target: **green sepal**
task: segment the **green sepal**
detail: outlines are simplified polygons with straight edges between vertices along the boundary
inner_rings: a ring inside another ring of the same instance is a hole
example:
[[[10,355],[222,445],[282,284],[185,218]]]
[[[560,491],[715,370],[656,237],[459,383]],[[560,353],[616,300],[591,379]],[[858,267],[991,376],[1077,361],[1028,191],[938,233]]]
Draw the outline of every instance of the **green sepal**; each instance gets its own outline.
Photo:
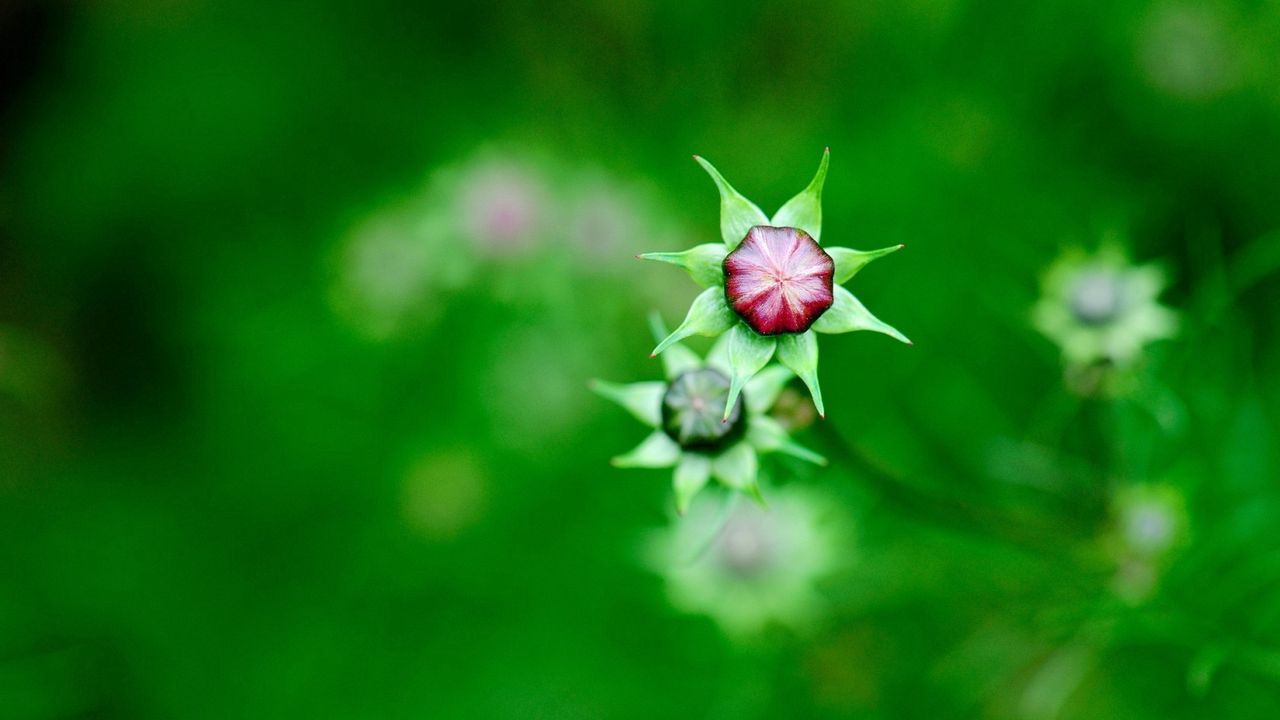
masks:
[[[699,368],[703,363],[696,353],[682,344],[677,343],[667,347],[661,356],[664,370],[664,376],[668,381],[673,380],[682,373]],[[658,312],[654,311],[649,314],[650,328],[656,343],[662,341],[669,333]]]
[[[1130,294],[1142,302],[1157,302],[1157,298],[1167,286],[1169,282],[1166,271],[1157,265],[1136,266],[1127,271],[1129,281],[1128,285]]]
[[[800,334],[784,335],[778,340],[777,356],[780,363],[798,376],[809,389],[819,416],[826,417],[817,373],[818,355],[818,347],[815,333],[811,330]]]
[[[692,499],[707,483],[710,477],[712,469],[712,462],[710,458],[700,453],[686,453],[681,458],[674,471],[673,484],[677,512],[681,515],[685,514]]]
[[[727,487],[747,493],[755,497],[759,497],[758,478],[758,460],[756,451],[747,442],[739,442],[712,460],[712,474]]]
[[[845,283],[864,267],[873,261],[902,249],[905,245],[901,244],[870,251],[860,251],[843,247],[836,247],[824,248],[834,261],[834,282],[838,284]]]
[[[724,281],[723,262],[727,252],[723,245],[710,243],[698,245],[683,252],[654,252],[639,254],[637,258],[673,264],[682,267],[700,286],[709,287],[722,285]]]
[[[829,148],[824,150],[817,172],[807,187],[782,206],[770,221],[771,225],[779,227],[794,227],[805,231],[816,241],[820,241],[822,219],[821,196],[829,164]]]
[[[693,302],[689,311],[681,325],[653,350],[651,357],[661,353],[673,344],[695,334],[707,336],[719,335],[732,327],[739,319],[726,302],[723,287],[705,289]]]
[[[728,358],[728,346],[730,339],[730,334],[726,333],[718,337],[714,342],[705,357],[705,366],[719,370],[727,375],[731,375],[732,371]]]
[[[813,331],[832,334],[868,330],[885,334],[907,344],[913,344],[908,338],[891,326],[881,321],[873,315],[846,288],[834,286],[834,303],[812,326]]]
[[[796,375],[782,365],[773,365],[762,370],[753,377],[744,387],[744,401],[749,411],[755,414],[761,414],[767,412],[775,403],[778,397],[787,384]]]
[[[726,346],[728,364],[730,372],[730,386],[723,417],[724,422],[728,420],[731,411],[745,384],[761,370],[771,360],[776,348],[776,341],[771,337],[765,337],[753,331],[740,321],[728,332]]]
[[[750,229],[755,226],[768,224],[768,218],[758,207],[735,190],[723,177],[712,164],[696,154],[694,158],[712,178],[719,191],[721,202],[721,231],[724,242],[728,249],[732,250],[743,240]]]
[[[748,441],[758,450],[762,452],[777,452],[789,455],[819,465],[827,465],[826,458],[794,442],[782,425],[767,415],[752,417],[748,432]]]
[[[663,431],[659,430],[651,434],[629,453],[613,458],[611,462],[615,467],[630,468],[636,467],[651,468],[661,468],[672,467],[680,460],[682,452],[679,446],[668,436]]]
[[[628,384],[619,384],[596,379],[589,383],[589,388],[599,395],[618,404],[647,426],[657,428],[661,422],[661,408],[662,398],[668,386],[663,382],[643,382]]]

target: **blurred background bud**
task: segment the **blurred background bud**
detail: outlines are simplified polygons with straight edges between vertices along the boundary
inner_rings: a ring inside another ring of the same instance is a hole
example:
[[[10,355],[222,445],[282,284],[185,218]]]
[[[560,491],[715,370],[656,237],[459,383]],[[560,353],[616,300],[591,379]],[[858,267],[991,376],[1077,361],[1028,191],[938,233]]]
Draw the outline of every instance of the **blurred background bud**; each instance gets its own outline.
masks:
[[[1188,540],[1188,520],[1184,497],[1174,487],[1166,485],[1131,485],[1116,491],[1111,508],[1113,527],[1108,543],[1117,565],[1113,586],[1119,596],[1130,602],[1141,602],[1155,592],[1162,573],[1169,563],[1176,548]]]
[[[775,419],[788,431],[794,433],[808,428],[817,418],[817,412],[809,395],[790,385],[782,390],[770,414]]]
[[[532,250],[552,226],[562,226],[564,217],[552,203],[551,194],[545,180],[532,164],[505,154],[489,152],[458,168],[453,178],[454,210],[465,239],[480,253],[498,259],[517,257]]]
[[[1076,389],[1090,390],[1105,380],[1092,375],[1128,371],[1141,361],[1143,351],[1149,343],[1175,336],[1179,319],[1174,312],[1159,304],[1158,298],[1168,282],[1158,267],[1131,265],[1117,248],[1109,246],[1092,255],[1076,250],[1068,250],[1043,275],[1041,298],[1032,310],[1033,322],[1038,330],[1059,345],[1068,370],[1068,379]]]
[[[335,311],[360,332],[372,339],[385,340],[408,330],[421,330],[436,322],[449,299],[449,293],[467,284],[475,272],[475,261],[468,248],[458,243],[449,218],[441,214],[428,197],[390,207],[362,221],[348,236],[338,252],[331,296]]]
[[[696,497],[686,516],[651,537],[647,555],[650,566],[663,577],[671,603],[682,612],[709,616],[730,636],[746,641],[775,626],[810,632],[822,618],[826,605],[819,591],[819,584],[837,568],[836,557],[847,557],[854,552],[844,531],[832,515],[833,508],[823,496],[793,485],[762,490],[769,503],[767,508],[738,495],[707,492]]]

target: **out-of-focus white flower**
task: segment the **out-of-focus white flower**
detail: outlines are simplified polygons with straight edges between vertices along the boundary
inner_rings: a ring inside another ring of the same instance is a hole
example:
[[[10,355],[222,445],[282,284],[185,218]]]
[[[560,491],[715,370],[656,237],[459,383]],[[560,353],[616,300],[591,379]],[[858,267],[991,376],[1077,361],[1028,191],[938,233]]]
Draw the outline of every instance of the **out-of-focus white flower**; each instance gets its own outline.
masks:
[[[1132,485],[1116,493],[1111,508],[1113,525],[1106,542],[1116,562],[1116,573],[1112,585],[1118,595],[1131,602],[1141,602],[1154,592],[1164,567],[1187,538],[1189,525],[1184,496],[1170,485]]]
[[[848,549],[841,547],[842,532],[831,505],[824,497],[794,486],[770,489],[767,509],[735,495],[703,494],[693,501],[686,516],[649,538],[647,563],[664,578],[670,602],[681,611],[710,616],[730,635],[740,638],[754,636],[774,624],[798,630],[809,629],[822,615],[825,605],[817,584],[836,569],[838,557],[847,557]]]
[[[1158,304],[1157,298],[1167,283],[1163,273],[1157,266],[1132,266],[1117,249],[1109,248],[1090,256],[1080,251],[1069,251],[1052,265],[1043,277],[1041,298],[1033,310],[1033,322],[1039,330],[1059,345],[1067,364],[1086,367],[1100,363],[1123,367],[1136,362],[1146,344],[1174,336],[1178,325],[1176,313]]]
[[[532,152],[483,150],[467,159],[434,169],[422,186],[356,222],[341,240],[334,256],[330,300],[336,313],[368,338],[387,340],[433,323],[457,290],[483,278],[483,291],[500,302],[527,307],[531,299],[567,307],[573,300],[574,277],[602,274],[633,264],[636,251],[656,238],[676,237],[675,225],[650,196],[630,183],[601,172],[539,159]],[[629,293],[653,293],[658,301],[671,301],[672,294],[656,288],[626,288]],[[519,262],[537,251],[535,272]]]
[[[1128,488],[1117,495],[1113,509],[1120,539],[1126,553],[1149,558],[1158,558],[1164,556],[1183,540],[1187,529],[1185,502],[1181,494],[1174,488],[1163,485],[1142,485]]]

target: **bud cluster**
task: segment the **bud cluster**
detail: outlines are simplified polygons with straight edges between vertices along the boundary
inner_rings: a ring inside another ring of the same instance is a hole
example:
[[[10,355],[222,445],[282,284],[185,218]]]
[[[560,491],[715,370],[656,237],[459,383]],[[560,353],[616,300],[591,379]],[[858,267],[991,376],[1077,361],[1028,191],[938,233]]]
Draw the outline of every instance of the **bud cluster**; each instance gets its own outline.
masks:
[[[667,382],[617,385],[597,381],[595,390],[626,408],[655,430],[635,451],[614,460],[620,466],[673,467],[677,509],[683,512],[691,499],[713,476],[729,487],[758,496],[757,453],[778,451],[821,462],[821,458],[793,443],[783,425],[767,415],[788,380],[797,376],[808,388],[819,415],[826,416],[818,376],[817,332],[831,334],[870,329],[910,344],[905,336],[870,313],[843,285],[871,261],[902,248],[901,244],[868,252],[822,245],[822,198],[830,152],[825,150],[812,182],[770,217],[736,191],[707,160],[694,156],[719,189],[721,243],[704,244],[682,251],[645,253],[638,257],[681,266],[702,288],[681,325],[668,334],[656,318],[657,344],[651,356],[663,356]],[[680,343],[694,334],[719,338],[705,362]]]

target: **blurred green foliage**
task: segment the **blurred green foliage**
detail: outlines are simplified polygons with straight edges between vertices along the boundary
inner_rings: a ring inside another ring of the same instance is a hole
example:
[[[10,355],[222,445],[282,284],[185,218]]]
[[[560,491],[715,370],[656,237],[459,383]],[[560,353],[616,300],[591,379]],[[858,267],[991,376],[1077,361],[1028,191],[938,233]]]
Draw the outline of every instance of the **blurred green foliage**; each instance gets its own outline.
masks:
[[[0,13],[0,718],[456,717],[1261,718],[1280,709],[1280,347],[1280,5],[1196,0],[1013,3],[971,0],[756,3],[614,1],[308,4],[158,0],[57,3],[17,0]],[[656,380],[644,315],[656,306],[672,324],[697,290],[673,269],[630,261],[634,251],[680,249],[717,238],[716,193],[688,154],[711,157],[744,193],[773,208],[803,183],[825,145],[834,155],[825,195],[824,241],[866,249],[904,243],[908,249],[858,275],[850,289],[916,341],[912,349],[866,332],[823,343],[823,381],[829,418],[798,434],[834,461],[829,469],[775,463],[774,480],[825,493],[855,524],[840,570],[822,586],[828,610],[814,633],[775,632],[745,644],[668,605],[662,581],[639,560],[644,533],[668,524],[669,474],[614,471],[607,458],[636,441],[633,421],[588,393],[585,379]],[[1029,326],[1040,274],[1067,245],[1092,246],[1118,236],[1136,261],[1162,263],[1173,280],[1162,301],[1182,314],[1180,337],[1151,347],[1134,393],[1090,398],[1067,389],[1057,349]],[[494,157],[524,168],[482,194],[517,193],[512,218],[538,218],[523,248],[477,244],[465,188]],[[1123,549],[1165,507],[1169,542]],[[351,264],[368,236],[389,238],[357,272]],[[367,324],[369,308],[392,308],[397,322]],[[575,231],[590,206],[603,220]],[[346,304],[350,286],[374,295]]]

